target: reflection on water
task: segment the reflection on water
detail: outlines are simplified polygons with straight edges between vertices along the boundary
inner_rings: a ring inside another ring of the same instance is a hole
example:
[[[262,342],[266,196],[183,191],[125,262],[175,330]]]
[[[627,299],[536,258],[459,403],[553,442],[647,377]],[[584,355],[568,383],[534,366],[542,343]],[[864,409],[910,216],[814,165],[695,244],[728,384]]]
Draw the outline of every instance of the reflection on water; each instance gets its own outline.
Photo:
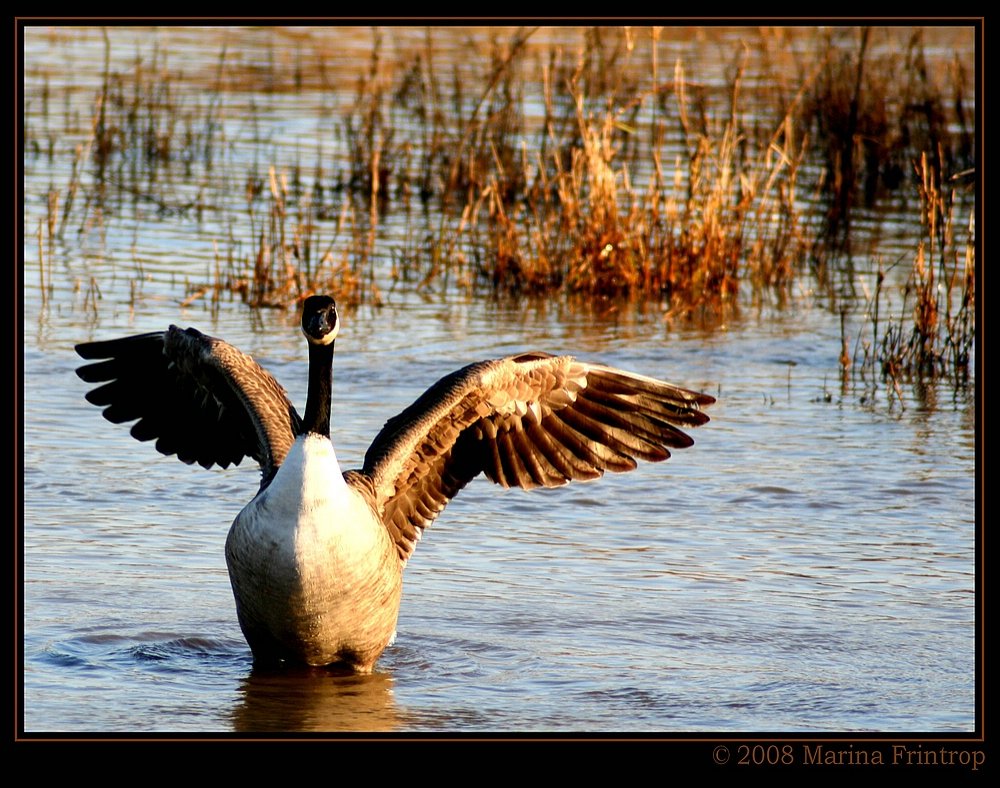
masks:
[[[391,675],[377,671],[369,675],[347,675],[325,668],[295,668],[264,670],[255,668],[240,683],[238,690],[239,699],[232,711],[233,731],[240,733],[317,732],[391,732],[397,728],[400,722],[392,692],[393,680]]]

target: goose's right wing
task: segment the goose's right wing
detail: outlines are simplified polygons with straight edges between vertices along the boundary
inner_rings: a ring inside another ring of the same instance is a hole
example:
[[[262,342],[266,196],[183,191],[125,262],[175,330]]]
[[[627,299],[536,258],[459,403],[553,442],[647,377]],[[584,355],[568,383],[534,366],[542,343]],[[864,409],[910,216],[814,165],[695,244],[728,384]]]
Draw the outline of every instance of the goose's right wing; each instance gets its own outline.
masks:
[[[131,435],[141,441],[156,440],[156,449],[165,456],[174,454],[185,463],[197,463],[207,468],[217,464],[224,468],[249,456],[259,462],[265,485],[283,461],[300,428],[301,420],[280,384],[247,355],[227,343],[194,330],[171,326],[169,330],[76,345],[76,351],[84,360],[105,359],[79,368],[76,374],[88,383],[104,383],[86,394],[87,401],[104,408],[103,416],[114,424],[138,420],[131,428]]]
[[[575,480],[595,479],[606,471],[621,472],[636,468],[636,460],[661,461],[670,457],[670,449],[690,446],[694,441],[676,425],[694,427],[709,421],[700,408],[712,404],[715,398],[658,380],[601,365],[536,352],[472,364],[441,379],[403,412],[389,420],[369,448],[362,472],[348,472],[348,482],[369,493],[396,544],[401,560],[408,560],[421,533],[465,485],[480,472],[503,487],[553,487]]]

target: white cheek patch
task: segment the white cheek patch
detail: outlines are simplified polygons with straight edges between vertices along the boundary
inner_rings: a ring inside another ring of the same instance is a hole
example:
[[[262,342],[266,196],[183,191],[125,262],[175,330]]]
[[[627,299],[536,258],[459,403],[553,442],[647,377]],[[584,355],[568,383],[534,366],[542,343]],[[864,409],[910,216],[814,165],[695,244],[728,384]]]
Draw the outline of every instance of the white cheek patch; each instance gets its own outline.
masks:
[[[339,316],[331,332],[316,342],[319,344],[324,345],[328,345],[333,343],[339,333],[340,325]]]
[[[326,335],[320,338],[317,338],[312,336],[306,332],[305,328],[302,329],[304,335],[311,344],[323,346],[329,345],[333,343],[339,334],[340,325],[339,316],[332,330]]]

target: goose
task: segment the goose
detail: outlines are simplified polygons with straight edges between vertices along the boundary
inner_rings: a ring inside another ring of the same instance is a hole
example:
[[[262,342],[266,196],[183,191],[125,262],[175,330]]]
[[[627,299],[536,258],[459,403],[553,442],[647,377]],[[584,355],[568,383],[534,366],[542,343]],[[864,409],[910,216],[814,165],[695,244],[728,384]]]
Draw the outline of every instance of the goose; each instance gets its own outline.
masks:
[[[190,465],[230,467],[248,456],[259,463],[262,478],[257,493],[233,520],[224,547],[239,623],[257,666],[284,663],[342,667],[367,674],[395,637],[404,570],[421,535],[457,493],[480,473],[502,487],[552,487],[634,469],[638,460],[661,461],[694,441],[676,425],[694,427],[710,420],[700,409],[715,402],[714,397],[620,369],[536,351],[470,364],[440,379],[404,410],[387,421],[367,451],[362,469],[341,471],[330,436],[334,344],[341,326],[335,299],[328,295],[311,295],[303,300],[301,322],[309,353],[307,402],[301,418],[281,385],[253,359],[230,344],[188,327],[78,344],[75,351],[90,363],[76,369],[83,382],[101,384],[84,395],[112,423],[134,422],[130,435]]]

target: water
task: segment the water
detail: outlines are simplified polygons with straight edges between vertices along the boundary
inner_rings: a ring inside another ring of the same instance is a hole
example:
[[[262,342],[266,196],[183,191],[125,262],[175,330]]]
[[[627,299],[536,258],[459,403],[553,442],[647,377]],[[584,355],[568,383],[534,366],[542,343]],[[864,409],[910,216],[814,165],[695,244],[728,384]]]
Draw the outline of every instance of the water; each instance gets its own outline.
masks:
[[[25,268],[23,336],[23,730],[29,734],[361,732],[617,733],[740,732],[969,732],[976,727],[976,438],[972,392],[955,394],[950,386],[904,387],[901,403],[881,388],[865,397],[839,387],[839,319],[806,297],[784,308],[761,307],[713,329],[663,321],[656,307],[611,312],[577,302],[508,305],[451,290],[430,295],[400,287],[379,307],[346,308],[334,373],[334,440],[344,467],[357,467],[377,429],[440,376],[471,361],[528,349],[569,352],[717,395],[709,424],[692,432],[696,444],[665,463],[551,491],[502,491],[481,478],[464,490],[426,534],[406,570],[398,636],[370,677],[343,676],[323,670],[256,671],[238,626],[222,550],[229,523],[258,487],[256,467],[208,471],[159,456],[84,401],[74,343],[178,325],[194,325],[253,354],[285,385],[301,413],[305,400],[306,351],[291,311],[249,312],[237,304],[181,306],[183,275],[169,271],[195,242],[184,222],[151,215],[127,230],[109,218],[99,255],[68,247],[55,270],[58,287],[43,304],[34,268]],[[132,253],[148,261],[162,255],[131,299]],[[103,299],[92,307],[79,286],[92,272],[101,275]],[[49,172],[26,172],[26,194],[44,194]]]
[[[222,553],[227,524],[256,489],[255,468],[209,472],[164,458],[107,423],[81,399],[86,387],[73,376],[72,336],[25,352],[25,621],[24,718],[26,731],[140,732],[321,730],[536,731],[970,730],[974,723],[974,429],[966,404],[892,414],[825,399],[837,362],[817,352],[818,338],[837,330],[810,313],[748,325],[708,338],[668,336],[654,324],[644,335],[609,324],[583,338],[587,357],[666,377],[719,395],[710,423],[695,433],[696,444],[664,464],[552,491],[502,491],[480,479],[458,497],[429,531],[407,569],[398,638],[370,679],[334,677],[321,671],[258,675],[237,625]],[[506,353],[515,345],[565,350],[571,343],[500,309],[412,304],[347,317],[335,369],[335,439],[345,466],[355,467],[381,423],[441,374],[470,360]],[[306,362],[283,318],[255,333],[183,313],[171,315],[251,348],[286,384],[301,409]],[[101,324],[98,335],[115,335],[134,328]]]

